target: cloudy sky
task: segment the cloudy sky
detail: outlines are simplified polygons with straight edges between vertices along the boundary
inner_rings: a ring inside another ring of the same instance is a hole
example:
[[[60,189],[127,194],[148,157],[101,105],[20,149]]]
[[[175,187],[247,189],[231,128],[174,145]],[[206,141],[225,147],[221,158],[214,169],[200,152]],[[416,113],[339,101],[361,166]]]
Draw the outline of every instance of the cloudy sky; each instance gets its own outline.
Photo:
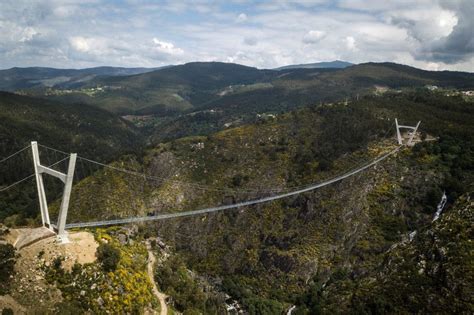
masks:
[[[271,68],[289,64],[328,61],[339,59],[357,63],[371,61],[392,61],[432,70],[458,70],[474,72],[474,0],[311,0],[292,0],[254,1],[238,0],[216,1],[66,0],[0,0],[0,68],[35,66],[48,66],[62,68],[79,68],[106,65],[132,67],[151,67],[195,61],[216,61],[233,62],[263,68]]]

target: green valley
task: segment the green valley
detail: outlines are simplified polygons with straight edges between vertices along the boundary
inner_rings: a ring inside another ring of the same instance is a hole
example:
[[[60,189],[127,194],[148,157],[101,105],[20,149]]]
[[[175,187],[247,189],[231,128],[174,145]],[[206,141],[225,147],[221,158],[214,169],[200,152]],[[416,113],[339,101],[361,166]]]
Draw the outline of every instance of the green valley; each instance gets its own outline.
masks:
[[[453,86],[468,88],[471,81],[464,81],[466,74],[448,73],[441,81],[428,73],[405,69],[404,76],[394,79],[392,65],[384,65],[387,73],[380,73],[377,65],[344,68],[345,74],[323,69],[320,83],[305,70],[299,70],[280,79],[262,79],[260,72],[245,68],[256,76],[247,80],[248,73],[235,79],[238,84],[228,88],[230,82],[210,76],[184,82],[178,77],[174,83],[193,85],[204,94],[190,93],[190,101],[212,94],[214,99],[207,103],[193,103],[188,110],[165,117],[156,125],[144,118],[140,128],[111,112],[83,103],[63,103],[49,99],[3,93],[2,155],[21,148],[32,136],[45,145],[107,163],[107,167],[96,166],[84,176],[76,179],[72,191],[68,223],[127,218],[174,213],[256,199],[290,191],[332,178],[373,160],[396,147],[394,119],[409,125],[422,121],[418,144],[406,147],[374,167],[320,189],[275,201],[221,212],[119,227],[89,229],[101,250],[96,252],[99,260],[67,268],[71,257],[47,256],[48,265],[42,265],[40,285],[60,291],[63,298],[52,297],[47,304],[57,310],[62,308],[77,312],[122,310],[132,312],[159,307],[144,274],[146,256],[145,245],[148,241],[158,259],[153,271],[158,290],[168,296],[168,310],[189,314],[220,314],[231,308],[254,314],[316,314],[350,313],[355,314],[449,312],[448,300],[453,301],[455,310],[461,313],[472,308],[471,228],[474,173],[474,101]],[[7,193],[1,200],[3,222],[11,228],[37,224],[39,220],[34,186],[32,182]],[[281,94],[302,103],[274,107],[261,101],[279,99],[276,87],[283,91],[291,84],[294,94]],[[167,68],[144,75],[158,77],[145,79],[151,91],[162,91]],[[336,82],[345,82],[361,95],[346,99],[337,86],[329,88],[330,76],[338,76]],[[60,185],[49,186],[51,217],[58,215]],[[13,281],[7,290],[24,303],[31,303],[34,294],[19,298],[20,283]],[[323,81],[329,101],[323,101],[309,92]],[[437,221],[431,222],[444,190],[448,201]],[[9,164],[2,172],[5,182],[15,179],[20,173]],[[216,89],[205,89],[215,81],[227,93],[215,94]],[[361,72],[373,77],[368,86],[359,76]],[[85,237],[81,229],[71,230],[71,237]],[[373,85],[385,82],[389,88],[375,91]],[[132,87],[135,77],[116,77],[116,82],[127,79]],[[447,87],[430,90],[425,85],[434,83]],[[412,88],[403,88],[403,80],[411,80]],[[29,159],[21,164],[27,176]],[[358,89],[367,85],[367,94]],[[27,247],[19,251],[27,256]],[[118,298],[125,291],[127,299]],[[422,303],[428,297],[433,303]]]
[[[122,1],[100,0],[7,0],[0,3],[0,315],[46,314],[77,315],[406,315],[474,315],[474,0],[375,1],[371,0],[219,0],[130,0]]]
[[[106,169],[76,184],[73,193],[70,222],[79,222],[182,211],[245,200],[273,194],[268,188],[284,191],[321,181],[376,157],[394,145],[393,117],[412,124],[420,117],[423,121],[423,135],[438,140],[419,143],[413,149],[405,148],[394,157],[359,175],[316,191],[262,205],[201,216],[167,220],[141,226],[145,236],[158,235],[171,249],[167,262],[157,270],[156,277],[161,289],[176,299],[174,306],[181,312],[213,313],[224,306],[224,292],[252,314],[268,314],[281,313],[296,304],[296,313],[399,312],[424,311],[422,304],[407,304],[406,309],[395,299],[392,277],[406,277],[386,262],[400,255],[413,255],[414,248],[403,252],[404,246],[420,246],[431,227],[436,206],[444,189],[449,197],[445,223],[443,216],[434,228],[441,224],[450,225],[459,208],[456,202],[464,203],[462,215],[468,217],[472,207],[468,206],[473,187],[473,120],[472,104],[459,97],[450,97],[424,91],[363,97],[358,101],[312,106],[276,116],[272,119],[230,129],[206,136],[187,137],[161,144],[147,150],[144,156],[127,156],[112,165],[123,166],[160,180],[149,180]],[[470,306],[469,285],[456,276],[451,286],[462,286],[458,301],[460,310]],[[414,299],[422,299],[428,294],[434,299],[441,299],[438,283],[428,282],[425,289],[411,291]],[[469,225],[460,224],[457,231],[469,239]],[[413,244],[407,241],[415,231]],[[460,270],[469,270],[467,261]],[[380,288],[371,279],[380,279]]]

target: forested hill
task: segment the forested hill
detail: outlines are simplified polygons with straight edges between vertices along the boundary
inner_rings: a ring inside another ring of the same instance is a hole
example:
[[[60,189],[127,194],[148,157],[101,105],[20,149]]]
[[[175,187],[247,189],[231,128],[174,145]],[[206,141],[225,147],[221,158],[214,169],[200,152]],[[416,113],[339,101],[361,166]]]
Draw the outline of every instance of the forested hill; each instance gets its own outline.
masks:
[[[381,81],[377,82],[383,85],[386,79],[385,84],[390,87],[405,87],[412,83],[416,86],[427,84],[437,85],[446,88],[474,88],[474,73],[457,71],[432,71],[424,70],[409,66],[400,64],[387,62],[381,63],[376,63],[370,62],[345,69],[348,75],[354,77],[365,77]]]
[[[1,122],[0,129],[0,156],[4,156],[24,146],[33,140],[70,152],[74,151],[103,159],[110,159],[115,155],[128,150],[132,150],[141,144],[143,140],[134,126],[109,112],[85,104],[67,105],[52,101],[13,94],[5,92],[0,92],[0,118]]]
[[[68,152],[76,152],[85,157],[91,157],[103,161],[109,161],[122,154],[139,150],[144,142],[143,137],[133,125],[110,113],[101,109],[87,105],[67,105],[52,101],[13,94],[0,91],[0,157],[4,158],[16,151],[27,146],[32,141],[61,150]],[[21,214],[20,218],[37,215],[37,203],[35,199],[35,186],[28,181],[21,185],[2,193],[0,200],[0,221],[9,215]],[[14,158],[0,164],[0,188],[5,187],[29,175],[34,171],[31,159],[31,150],[27,150]],[[48,197],[54,199],[61,190],[54,186],[48,185]],[[64,157],[60,154],[44,160],[46,164],[56,162]]]
[[[103,67],[88,68],[82,69],[61,69],[42,67],[31,67],[23,68],[15,67],[10,69],[0,70],[0,90],[7,91],[13,91],[21,89],[34,88],[41,88],[54,87],[65,88],[69,87],[80,86],[98,76],[117,76],[138,74],[156,70],[158,68],[134,68],[112,67],[103,66]]]
[[[319,190],[255,206],[144,225],[144,235],[160,235],[173,250],[170,256],[157,268],[156,279],[163,290],[173,298],[173,307],[184,313],[214,314],[223,304],[216,291],[227,293],[251,314],[281,314],[296,304],[296,314],[341,313],[373,314],[392,313],[450,313],[449,299],[455,301],[454,310],[468,309],[472,303],[470,291],[472,276],[470,269],[472,246],[468,240],[472,230],[472,201],[466,200],[474,188],[474,118],[473,104],[460,96],[448,96],[423,90],[409,93],[395,93],[364,97],[354,101],[310,106],[264,120],[199,137],[187,137],[159,144],[135,160],[129,156],[114,164],[138,170],[160,180],[147,180],[108,170],[98,172],[73,186],[69,221],[76,222],[159,214],[197,209],[267,196],[270,190],[286,191],[330,178],[375,158],[396,145],[393,118],[410,125],[421,119],[421,139],[430,139],[410,148],[403,148],[394,156],[360,174]],[[448,194],[448,204],[437,223],[431,223],[443,190]],[[426,299],[442,302],[425,303]]]
[[[421,137],[424,141],[411,148],[403,148],[396,154],[359,174],[321,189],[276,201],[228,211],[141,225],[138,238],[159,235],[167,246],[166,259],[156,266],[155,277],[161,290],[171,297],[172,307],[183,313],[214,314],[225,308],[225,293],[251,314],[282,314],[295,304],[295,314],[342,313],[448,313],[451,309],[447,301],[454,300],[454,311],[472,308],[471,244],[472,194],[474,187],[474,106],[471,98],[427,89],[418,89],[411,91],[392,91],[364,96],[347,102],[315,103],[287,112],[280,112],[202,136],[183,137],[169,141],[159,141],[144,152],[122,155],[112,166],[147,174],[148,178],[97,166],[88,170],[86,161],[78,162],[77,173],[87,174],[74,182],[68,218],[68,223],[151,215],[198,209],[259,198],[323,181],[373,160],[396,146],[393,121],[396,116],[401,123],[411,125],[422,119]],[[2,158],[33,139],[41,143],[96,160],[108,159],[140,144],[141,134],[116,115],[89,105],[70,105],[7,93],[0,93],[0,134]],[[39,224],[34,180],[29,180],[5,192],[0,199],[0,221],[12,227]],[[89,282],[78,289],[67,273],[60,272],[58,289],[72,298],[63,305],[75,305],[82,314],[93,304],[106,311]],[[30,161],[19,160],[31,168],[21,174],[16,160],[1,168],[0,189],[32,173]],[[62,185],[50,177],[46,186],[52,219],[56,217]],[[439,220],[432,224],[434,212],[444,190],[449,201]],[[112,295],[118,305],[126,304],[119,296],[137,291],[125,284],[122,292]],[[224,112],[230,109],[254,110],[249,106],[230,104],[219,108]],[[315,80],[307,70],[299,70],[287,76],[308,76],[307,81]],[[127,254],[118,259],[128,267],[132,261]],[[334,75],[340,71],[326,70],[318,72],[321,76]],[[346,73],[347,81],[357,82],[354,72]],[[371,74],[375,66],[370,64],[361,68]],[[126,245],[116,243],[117,248],[126,249]],[[424,303],[427,299],[441,303]],[[406,76],[417,78],[416,72]]]
[[[277,70],[297,69],[300,68],[306,69],[323,68],[345,68],[354,65],[354,64],[349,62],[337,60],[329,62],[322,62],[312,63],[302,64],[288,65],[276,68],[274,69]]]
[[[422,87],[426,85],[435,85],[446,88],[474,88],[474,74],[470,73],[445,71],[427,71],[392,63],[369,63],[356,65],[341,69],[307,69],[265,70],[234,64],[215,62],[195,62],[130,76],[104,76],[78,83],[74,88],[55,87],[44,89],[23,89],[22,93],[44,96],[70,103],[79,101],[122,114],[151,114],[166,116],[212,108],[229,109],[241,113],[250,111],[286,110],[322,101],[334,101],[366,94],[371,94],[378,88],[391,88],[396,89]]]

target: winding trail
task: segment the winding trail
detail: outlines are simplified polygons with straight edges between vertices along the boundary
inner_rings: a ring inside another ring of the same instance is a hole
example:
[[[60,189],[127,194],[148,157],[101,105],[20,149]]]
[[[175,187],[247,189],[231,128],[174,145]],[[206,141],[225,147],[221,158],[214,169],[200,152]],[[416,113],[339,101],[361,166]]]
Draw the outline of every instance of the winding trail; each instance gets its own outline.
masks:
[[[154,271],[153,267],[156,261],[156,257],[153,253],[151,245],[148,239],[146,242],[146,246],[148,253],[148,257],[147,272],[150,280],[153,286],[153,292],[155,296],[159,299],[161,307],[160,315],[167,315],[168,311],[166,303],[166,295],[160,292],[158,289],[154,279]]]

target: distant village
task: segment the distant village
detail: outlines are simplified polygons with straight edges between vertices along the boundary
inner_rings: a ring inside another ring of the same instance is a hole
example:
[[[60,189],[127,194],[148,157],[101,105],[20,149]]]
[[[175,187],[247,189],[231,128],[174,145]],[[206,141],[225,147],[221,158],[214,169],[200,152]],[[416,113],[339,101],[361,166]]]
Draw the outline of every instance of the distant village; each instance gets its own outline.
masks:
[[[450,90],[446,92],[446,96],[453,96],[462,95],[471,97],[474,96],[474,90],[458,91],[460,90]],[[444,90],[446,90],[435,85],[425,85],[425,88],[431,91]]]

